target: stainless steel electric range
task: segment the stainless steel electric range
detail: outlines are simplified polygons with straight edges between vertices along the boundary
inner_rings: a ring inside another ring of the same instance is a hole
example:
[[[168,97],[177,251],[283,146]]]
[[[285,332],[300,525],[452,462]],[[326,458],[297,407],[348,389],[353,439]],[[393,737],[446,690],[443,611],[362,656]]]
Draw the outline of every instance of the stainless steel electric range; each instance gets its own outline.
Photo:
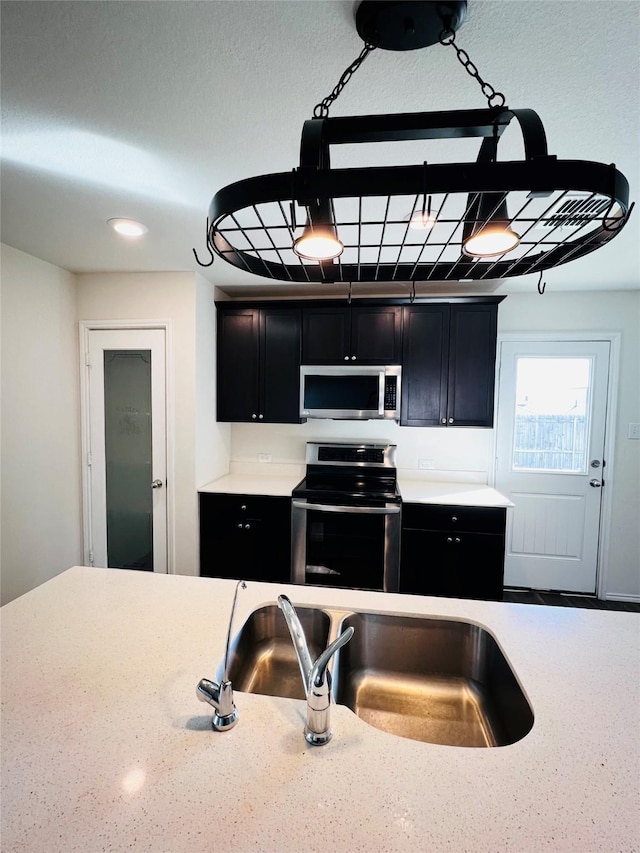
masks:
[[[308,442],[306,452],[306,476],[292,491],[292,583],[379,590],[394,592],[398,590],[400,553],[401,511],[401,498],[397,483],[396,445],[382,442]]]

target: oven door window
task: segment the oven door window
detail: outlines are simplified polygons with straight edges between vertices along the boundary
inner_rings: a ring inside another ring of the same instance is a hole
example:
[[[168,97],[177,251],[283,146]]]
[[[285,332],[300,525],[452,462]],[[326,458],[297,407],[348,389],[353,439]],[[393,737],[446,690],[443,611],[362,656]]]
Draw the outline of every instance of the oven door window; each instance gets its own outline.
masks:
[[[381,514],[308,510],[306,533],[306,568],[305,577],[308,584],[378,590],[383,590],[384,572],[386,516]]]

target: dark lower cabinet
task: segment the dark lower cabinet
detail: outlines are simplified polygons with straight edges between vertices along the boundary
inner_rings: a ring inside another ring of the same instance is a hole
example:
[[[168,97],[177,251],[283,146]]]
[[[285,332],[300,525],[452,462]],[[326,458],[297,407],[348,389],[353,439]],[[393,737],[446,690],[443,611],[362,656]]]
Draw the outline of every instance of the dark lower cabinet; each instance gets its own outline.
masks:
[[[400,577],[399,592],[406,593],[489,600],[502,600],[503,590],[506,509],[498,507],[467,507],[421,504],[403,504]]]
[[[200,555],[200,576],[286,583],[290,581],[291,497],[200,493],[199,499]]]

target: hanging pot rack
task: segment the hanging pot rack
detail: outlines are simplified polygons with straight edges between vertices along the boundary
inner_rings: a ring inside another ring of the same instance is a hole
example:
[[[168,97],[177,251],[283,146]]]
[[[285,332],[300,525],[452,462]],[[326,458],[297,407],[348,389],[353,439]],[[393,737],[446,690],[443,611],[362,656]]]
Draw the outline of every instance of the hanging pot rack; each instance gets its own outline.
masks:
[[[510,109],[504,105],[504,96],[482,80],[467,54],[454,44],[455,30],[463,21],[467,3],[395,2],[361,2],[356,19],[359,32],[387,49],[404,50],[435,43],[453,44],[468,72],[478,80],[490,106],[486,109],[329,118],[329,106],[374,45],[367,44],[357,61],[346,71],[333,93],[316,107],[313,118],[303,123],[299,166],[291,171],[258,176],[233,183],[217,192],[212,199],[207,224],[207,243],[212,254],[253,275],[288,282],[435,282],[491,280],[542,272],[591,253],[615,237],[627,223],[631,210],[628,181],[615,165],[579,160],[559,160],[548,153],[545,130],[539,115],[531,109]],[[330,168],[330,149],[335,144],[472,138],[481,140],[476,162],[337,169]],[[507,225],[518,236],[517,247],[496,256],[477,258],[465,251],[465,241],[507,208],[510,212]],[[332,260],[311,260],[296,253],[293,245],[303,230],[330,226],[344,248]],[[500,163],[497,157],[499,139],[514,118],[523,136],[524,159]],[[427,199],[436,223],[423,231],[411,228],[410,213],[422,205],[423,213]],[[407,8],[425,10],[420,27],[411,18],[408,37]],[[387,34],[384,38],[378,32],[382,15]],[[442,9],[448,5],[453,16],[442,19]]]

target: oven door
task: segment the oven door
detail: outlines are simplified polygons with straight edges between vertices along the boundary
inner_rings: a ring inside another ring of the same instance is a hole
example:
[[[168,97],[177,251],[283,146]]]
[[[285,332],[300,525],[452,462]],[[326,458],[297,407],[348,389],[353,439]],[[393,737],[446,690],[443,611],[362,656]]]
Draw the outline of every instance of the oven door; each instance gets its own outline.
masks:
[[[398,592],[400,549],[401,509],[400,504],[390,503],[378,506],[323,504],[300,499],[292,499],[292,583]]]

